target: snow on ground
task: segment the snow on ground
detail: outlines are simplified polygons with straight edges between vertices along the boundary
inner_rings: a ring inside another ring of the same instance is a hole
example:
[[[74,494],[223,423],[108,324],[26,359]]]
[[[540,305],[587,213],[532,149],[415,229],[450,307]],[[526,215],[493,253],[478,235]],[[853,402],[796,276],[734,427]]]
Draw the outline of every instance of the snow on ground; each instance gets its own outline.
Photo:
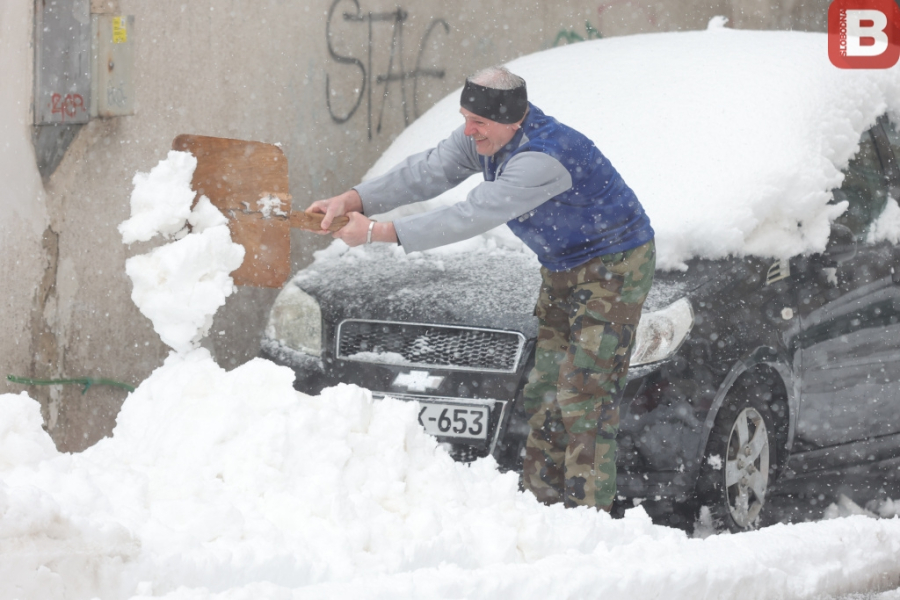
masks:
[[[3,427],[0,451],[17,459],[0,467],[0,598],[117,598],[162,596],[168,598],[656,598],[814,598],[822,595],[896,587],[900,571],[900,521],[854,517],[811,524],[772,527],[748,534],[690,539],[682,531],[654,526],[639,507],[620,520],[585,509],[547,508],[517,489],[516,476],[498,474],[489,460],[468,467],[452,461],[417,424],[415,405],[389,400],[374,403],[367,391],[343,385],[312,398],[293,391],[291,370],[257,359],[228,373],[216,365],[203,348],[183,354],[175,353],[126,400],[114,436],[77,455],[58,454],[41,428],[38,405],[23,394],[0,397]]]
[[[23,394],[0,395],[0,599],[167,598],[172,600],[290,598],[607,598],[810,598],[895,589],[900,581],[900,520],[854,516],[815,523],[775,526],[746,534],[689,538],[681,531],[653,525],[641,508],[630,509],[620,521],[587,509],[545,507],[518,489],[516,475],[498,473],[490,458],[468,466],[456,463],[416,424],[417,405],[388,399],[374,403],[368,390],[342,385],[311,398],[292,389],[293,371],[258,358],[227,373],[197,343],[214,311],[230,292],[235,250],[210,206],[185,212],[182,201],[173,203],[175,221],[142,212],[142,202],[133,198],[132,231],[175,236],[176,240],[128,263],[136,302],[174,352],[124,403],[113,435],[80,454],[59,454],[42,428],[38,403]],[[151,192],[163,203],[183,190],[184,157],[169,155]]]

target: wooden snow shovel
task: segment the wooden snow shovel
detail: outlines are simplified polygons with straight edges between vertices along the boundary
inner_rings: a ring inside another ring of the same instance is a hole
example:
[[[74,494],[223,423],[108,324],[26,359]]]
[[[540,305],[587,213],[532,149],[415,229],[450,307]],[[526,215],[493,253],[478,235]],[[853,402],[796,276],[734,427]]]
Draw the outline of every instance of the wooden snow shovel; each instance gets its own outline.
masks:
[[[222,138],[182,134],[175,138],[172,146],[174,150],[191,152],[197,159],[197,166],[192,178],[192,187],[199,197],[204,194],[228,219],[232,240],[245,248],[245,257],[241,266],[231,274],[235,284],[242,286],[281,288],[291,274],[290,251],[290,231],[292,227],[318,232],[324,215],[292,211],[289,190],[287,159],[280,148],[271,144]],[[329,231],[337,231],[349,221],[346,216],[334,219]]]

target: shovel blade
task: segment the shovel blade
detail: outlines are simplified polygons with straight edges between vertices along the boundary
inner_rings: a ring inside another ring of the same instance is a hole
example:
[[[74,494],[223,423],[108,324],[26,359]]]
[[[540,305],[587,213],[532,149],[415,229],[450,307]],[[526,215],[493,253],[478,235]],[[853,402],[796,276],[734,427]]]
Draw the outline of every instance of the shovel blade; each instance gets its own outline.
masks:
[[[232,240],[245,248],[245,255],[242,265],[231,274],[235,285],[259,287],[280,288],[291,274],[290,253],[290,201],[287,159],[279,147],[259,142],[183,134],[175,138],[172,146],[174,150],[191,152],[197,159],[197,166],[193,176],[192,187],[198,194],[197,198],[204,194],[228,219]],[[282,200],[281,209],[286,216],[264,216],[260,211],[259,200],[266,197],[276,197]]]

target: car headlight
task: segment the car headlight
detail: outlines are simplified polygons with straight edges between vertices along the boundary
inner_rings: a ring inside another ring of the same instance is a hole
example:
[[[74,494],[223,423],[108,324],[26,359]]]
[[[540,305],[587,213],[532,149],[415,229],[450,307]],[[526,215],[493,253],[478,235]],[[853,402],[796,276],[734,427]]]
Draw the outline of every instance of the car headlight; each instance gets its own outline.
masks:
[[[289,283],[278,295],[271,311],[266,331],[267,337],[297,351],[320,357],[322,344],[321,310],[318,301],[295,285]]]
[[[647,364],[663,360],[672,356],[679,348],[692,328],[694,322],[692,306],[687,299],[683,298],[660,310],[643,314],[636,331],[636,338],[630,364],[634,366]]]

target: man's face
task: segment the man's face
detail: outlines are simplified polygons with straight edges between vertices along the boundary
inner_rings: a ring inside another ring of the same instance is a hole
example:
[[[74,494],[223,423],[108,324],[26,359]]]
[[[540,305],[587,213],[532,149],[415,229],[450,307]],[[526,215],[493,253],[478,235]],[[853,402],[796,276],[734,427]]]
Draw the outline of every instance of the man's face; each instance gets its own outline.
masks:
[[[477,153],[486,156],[491,156],[498,152],[501,148],[511,141],[519,127],[519,123],[509,124],[502,124],[477,115],[461,107],[460,111],[466,122],[464,133],[475,141]]]

